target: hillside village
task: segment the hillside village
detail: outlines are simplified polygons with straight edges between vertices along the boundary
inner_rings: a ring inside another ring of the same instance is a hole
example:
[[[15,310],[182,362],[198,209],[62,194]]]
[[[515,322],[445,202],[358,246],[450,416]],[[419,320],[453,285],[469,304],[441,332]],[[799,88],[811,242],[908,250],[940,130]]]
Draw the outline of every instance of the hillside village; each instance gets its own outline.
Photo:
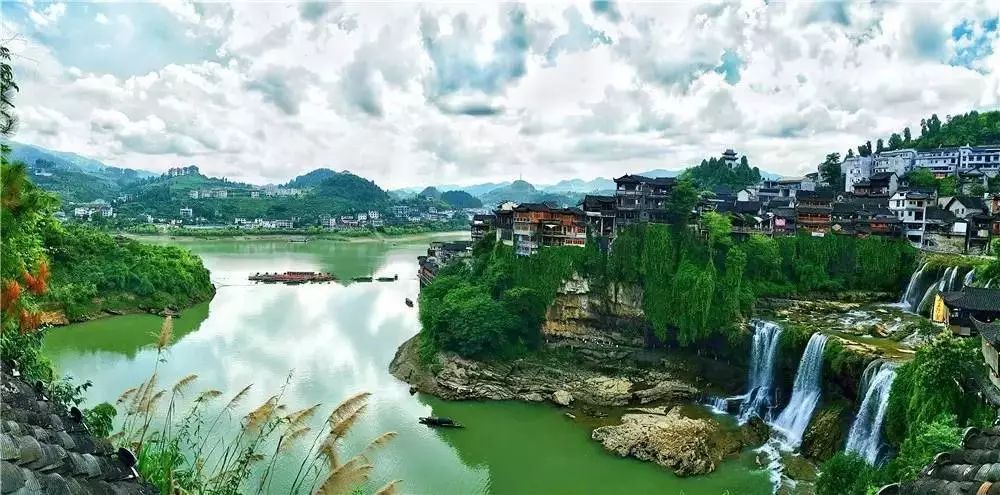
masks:
[[[735,191],[725,186],[702,192],[690,216],[694,225],[709,212],[724,215],[730,223],[732,235],[742,237],[753,234],[773,236],[806,232],[813,236],[842,235],[906,238],[916,247],[939,252],[983,254],[995,236],[1000,236],[1000,193],[987,191],[989,180],[995,178],[1000,168],[1000,145],[991,146],[944,148],[926,151],[902,150],[848,158],[839,164],[846,185],[844,190],[836,189],[817,172],[798,178],[766,179]],[[471,224],[472,239],[479,239],[489,228],[496,228],[499,238],[523,255],[530,255],[542,246],[563,245],[584,246],[588,232],[611,240],[622,227],[636,222],[666,223],[667,206],[679,179],[625,174],[616,179],[614,195],[588,195],[576,207],[560,207],[544,203],[502,203],[490,214],[476,215]],[[910,184],[910,178],[929,170],[937,180],[953,178],[958,184],[953,194],[942,195],[936,187]],[[736,166],[736,153],[728,149],[720,156],[730,167]]]

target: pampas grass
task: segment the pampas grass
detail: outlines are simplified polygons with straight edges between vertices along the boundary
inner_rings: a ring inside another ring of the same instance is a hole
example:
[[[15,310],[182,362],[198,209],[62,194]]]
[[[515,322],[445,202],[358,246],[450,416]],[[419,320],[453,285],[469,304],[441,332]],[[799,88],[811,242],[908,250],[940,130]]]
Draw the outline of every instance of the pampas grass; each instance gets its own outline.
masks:
[[[156,356],[149,378],[138,386],[124,391],[116,403],[126,411],[121,430],[111,437],[117,445],[135,447],[139,460],[138,469],[144,479],[158,487],[162,493],[206,493],[224,495],[276,493],[271,487],[278,460],[298,456],[298,469],[287,491],[292,494],[315,493],[325,495],[356,493],[368,481],[375,453],[397,435],[393,432],[384,433],[371,440],[365,448],[341,463],[342,441],[363,418],[371,394],[362,392],[351,395],[335,406],[318,426],[316,416],[323,408],[320,403],[285,414],[290,409],[282,402],[291,380],[291,373],[278,392],[240,416],[238,412],[249,397],[252,385],[245,386],[222,405],[213,405],[224,393],[214,389],[205,389],[189,400],[186,412],[178,413],[179,401],[198,379],[198,375],[190,373],[165,390],[158,387],[158,369],[171,343],[173,329],[172,318],[166,317],[155,342]],[[387,484],[374,493],[378,495],[394,495],[399,480]],[[306,446],[305,440],[311,436],[313,441]]]

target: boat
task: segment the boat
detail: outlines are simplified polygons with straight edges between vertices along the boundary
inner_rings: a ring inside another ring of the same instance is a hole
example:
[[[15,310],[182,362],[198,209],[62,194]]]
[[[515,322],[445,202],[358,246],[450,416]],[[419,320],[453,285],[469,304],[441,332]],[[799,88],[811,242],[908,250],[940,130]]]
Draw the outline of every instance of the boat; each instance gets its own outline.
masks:
[[[440,427],[463,428],[465,427],[449,418],[445,417],[435,417],[420,417],[418,420],[420,423],[429,426]]]
[[[352,279],[355,282],[372,282],[373,278],[369,276],[370,277],[356,277]]]
[[[405,304],[409,307],[414,307],[414,303],[410,298],[406,298],[405,300]]]
[[[398,275],[395,275],[391,277],[385,277],[385,276],[377,278],[377,281],[382,282],[388,282],[397,281],[398,279]]]
[[[248,277],[250,281],[269,283],[282,283],[292,285],[302,284],[308,282],[320,283],[334,281],[337,279],[330,273],[289,271],[282,273],[257,273]]]

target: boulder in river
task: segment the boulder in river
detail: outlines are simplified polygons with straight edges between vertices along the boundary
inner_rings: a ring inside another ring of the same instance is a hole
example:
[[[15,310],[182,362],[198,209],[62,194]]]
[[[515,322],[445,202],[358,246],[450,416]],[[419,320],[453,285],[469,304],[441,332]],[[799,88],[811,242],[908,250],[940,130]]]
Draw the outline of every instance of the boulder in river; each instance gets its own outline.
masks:
[[[561,406],[569,406],[573,400],[573,396],[568,392],[564,390],[557,390],[552,394],[552,398],[553,402]]]
[[[592,432],[592,438],[600,442],[608,450],[622,456],[631,456],[641,460],[654,462],[673,471],[677,476],[685,476],[711,473],[725,456],[739,451],[742,447],[741,434],[737,432],[724,432],[720,424],[713,419],[684,417],[675,407],[665,414],[624,414],[619,425],[599,427]]]

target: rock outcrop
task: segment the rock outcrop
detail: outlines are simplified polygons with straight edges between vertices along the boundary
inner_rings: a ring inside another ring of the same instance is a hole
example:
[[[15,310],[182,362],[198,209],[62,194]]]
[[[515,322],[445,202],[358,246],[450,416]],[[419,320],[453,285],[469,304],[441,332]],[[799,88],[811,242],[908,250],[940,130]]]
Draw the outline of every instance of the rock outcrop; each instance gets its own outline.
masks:
[[[622,416],[620,425],[599,427],[592,432],[592,438],[602,443],[604,448],[623,457],[628,456],[656,463],[671,470],[679,476],[699,475],[712,472],[720,461],[727,456],[739,452],[744,446],[740,431],[724,432],[720,424],[712,419],[697,419],[683,416],[674,408],[665,414],[627,414]]]
[[[555,363],[533,358],[521,359],[509,362],[487,362],[471,360],[452,354],[439,354],[435,363],[428,365],[420,362],[416,336],[402,345],[390,364],[390,372],[398,378],[409,383],[417,390],[450,400],[487,399],[494,400],[518,400],[535,401],[549,398],[556,402],[556,392],[563,399],[594,406],[623,406],[633,402],[676,401],[693,399],[698,393],[697,389],[664,372],[622,366],[613,373],[606,373],[568,362]]]
[[[800,450],[804,456],[816,461],[822,461],[828,459],[843,448],[845,441],[845,435],[846,423],[851,420],[846,408],[840,405],[831,405],[820,410],[814,415],[804,434]]]

